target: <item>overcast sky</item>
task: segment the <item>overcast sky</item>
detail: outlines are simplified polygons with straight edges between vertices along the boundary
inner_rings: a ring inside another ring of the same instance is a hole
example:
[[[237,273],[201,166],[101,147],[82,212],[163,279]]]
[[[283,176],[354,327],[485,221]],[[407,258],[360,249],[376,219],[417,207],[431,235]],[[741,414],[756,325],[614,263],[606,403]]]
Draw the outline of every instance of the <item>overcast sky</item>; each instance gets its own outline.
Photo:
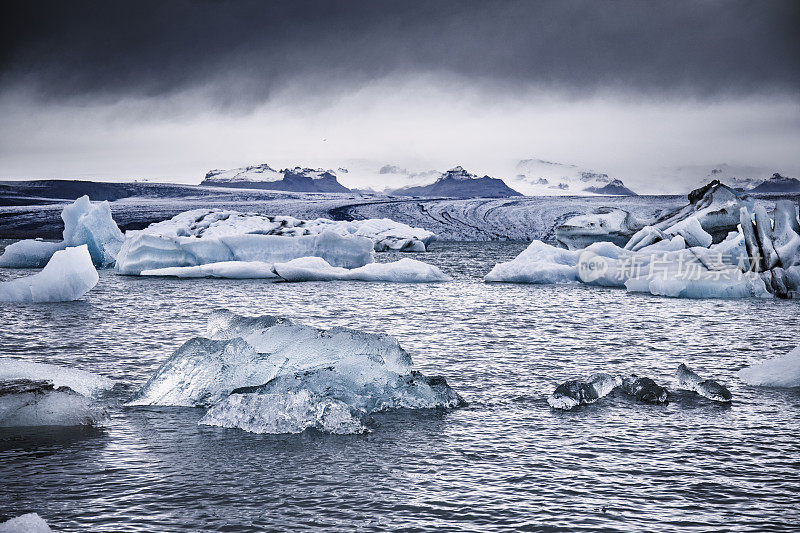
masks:
[[[377,170],[386,163],[420,171],[462,165],[477,172],[507,177],[518,159],[541,158],[608,172],[643,190],[664,190],[675,186],[666,169],[727,163],[794,173],[800,165],[800,1],[609,2],[597,1],[284,2],[146,1],[127,2],[29,2],[5,9],[0,21],[0,178],[154,179],[197,183],[207,170],[267,162],[276,167],[299,165],[354,168],[342,181],[347,185],[383,185]]]

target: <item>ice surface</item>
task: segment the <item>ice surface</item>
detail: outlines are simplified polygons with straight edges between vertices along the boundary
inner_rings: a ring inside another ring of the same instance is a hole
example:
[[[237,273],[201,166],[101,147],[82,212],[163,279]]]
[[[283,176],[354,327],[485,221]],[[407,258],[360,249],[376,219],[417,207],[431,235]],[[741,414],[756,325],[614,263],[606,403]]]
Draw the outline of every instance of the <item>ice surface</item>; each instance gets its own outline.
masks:
[[[341,236],[331,232],[325,231],[319,234],[291,238],[283,236],[253,234],[189,237],[155,235],[144,232],[128,232],[117,259],[116,268],[122,274],[139,274],[143,271],[175,267],[189,267],[213,263],[236,261],[268,263],[284,262],[301,257],[313,256],[322,257],[331,265],[349,268],[357,268],[373,261],[373,242],[366,238],[357,236]]]
[[[590,404],[607,395],[616,387],[621,385],[623,381],[619,377],[604,373],[600,373],[590,376],[586,381],[576,380],[567,381],[558,386],[552,394],[548,397],[547,401],[550,406],[557,409],[569,410],[581,405],[585,405]]]
[[[320,257],[308,257],[293,260],[286,263],[276,263],[273,267],[274,272],[282,278],[288,281],[328,281],[339,280],[409,283],[442,282],[451,280],[435,266],[423,262],[407,258],[388,263],[373,263],[354,269],[349,269],[333,267]]]
[[[280,367],[281,360],[270,358],[270,354],[257,353],[251,345],[240,338],[235,338],[228,340],[213,340],[197,337],[188,341],[167,359],[131,401],[130,405],[203,406],[210,406],[220,401],[236,388],[262,384],[275,377]]]
[[[210,263],[201,265],[184,267],[169,267],[147,270],[143,270],[139,275],[146,276],[168,276],[182,278],[208,278],[249,279],[276,278],[277,276],[273,270],[273,264],[256,261],[223,261],[225,262]]]
[[[361,414],[353,410],[344,402],[328,397],[323,397],[303,389],[296,392],[232,394],[210,409],[198,424],[228,428],[237,428],[254,433],[282,434],[287,433],[300,433],[310,428],[333,434],[356,434],[365,432],[366,428],[361,419]]]
[[[684,364],[680,364],[677,370],[676,375],[679,386],[684,389],[689,390],[714,401],[723,402],[731,402],[732,396],[729,390],[714,380],[704,380],[695,373]]]
[[[50,533],[53,531],[41,517],[36,513],[29,513],[13,518],[0,524],[0,533]]]
[[[58,251],[53,254],[44,269],[36,274],[0,283],[0,302],[30,303],[35,302],[52,302],[71,301],[79,299],[97,284],[99,277],[88,251],[87,244]]]
[[[774,248],[780,259],[781,266],[785,269],[794,266],[800,265],[800,222],[798,222],[797,207],[795,203],[789,200],[781,200],[776,203],[774,214],[774,228],[773,232],[774,240]]]
[[[324,232],[330,232],[343,237],[350,236],[364,237],[371,240],[375,251],[393,250],[415,252],[424,252],[429,244],[436,239],[436,234],[421,228],[417,228],[385,218],[347,221],[338,221],[322,218],[311,220],[302,220],[289,216],[268,216],[260,214],[221,210],[195,209],[177,215],[171,219],[150,225],[141,232],[149,234],[171,237],[193,237],[214,238],[256,234],[294,237],[318,235]]]
[[[773,239],[773,225],[772,220],[763,206],[757,205],[754,210],[756,223],[757,236],[763,257],[764,267],[768,270],[775,268],[779,263],[779,258],[774,248]]]
[[[276,317],[242,317],[226,311],[213,312],[208,324],[209,339],[195,337],[177,350],[142,388],[130,403],[136,405],[216,406],[202,423],[266,432],[270,432],[284,424],[289,428],[315,427],[322,430],[339,427],[338,432],[360,431],[363,417],[377,411],[399,408],[438,408],[459,406],[463,401],[447,384],[443,378],[425,376],[412,370],[411,358],[393,337],[340,328],[322,330]]]
[[[40,268],[48,262],[56,251],[69,247],[86,245],[92,260],[98,266],[112,266],[123,241],[123,235],[114,221],[108,202],[91,203],[88,196],[83,196],[63,209],[61,216],[64,222],[63,241],[59,243],[54,243],[35,240],[24,240],[8,245],[0,259],[0,267],[25,268]]]
[[[49,364],[31,362],[19,359],[7,358],[0,358],[0,381],[24,379],[38,381],[45,381],[52,384],[55,388],[67,387],[82,395],[89,396],[95,396],[105,391],[114,387],[114,381],[108,378],[82,370]]]
[[[757,386],[780,387],[800,387],[800,345],[784,356],[767,360],[755,365],[739,370],[737,374],[746,384]]]
[[[664,234],[672,236],[678,235],[682,236],[688,247],[707,247],[711,246],[713,241],[712,236],[703,229],[697,217],[698,216],[691,216],[664,230]]]
[[[54,388],[52,384],[46,381],[37,381],[25,379],[13,379],[11,380],[0,380],[0,427],[43,426],[77,426],[102,424],[107,418],[107,414],[101,405],[67,387]]]

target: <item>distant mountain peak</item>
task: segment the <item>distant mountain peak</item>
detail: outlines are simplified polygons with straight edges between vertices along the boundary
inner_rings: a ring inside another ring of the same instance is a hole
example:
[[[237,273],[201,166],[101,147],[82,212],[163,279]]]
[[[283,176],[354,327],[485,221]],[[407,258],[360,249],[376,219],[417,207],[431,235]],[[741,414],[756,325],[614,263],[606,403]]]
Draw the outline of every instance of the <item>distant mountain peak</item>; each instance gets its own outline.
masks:
[[[782,175],[776,172],[768,179],[753,187],[749,192],[762,193],[795,193],[800,192],[800,180]]]
[[[461,166],[457,166],[445,172],[433,183],[427,185],[406,187],[394,190],[391,194],[410,196],[443,196],[467,198],[480,197],[498,197],[521,196],[521,194],[508,186],[502,179],[492,178],[487,175],[480,178],[470,173]]]
[[[315,169],[297,166],[293,168],[285,168],[279,172],[265,164],[244,167],[228,170],[213,170],[207,173],[200,185],[245,188],[251,188],[297,192],[350,192],[350,190],[339,183],[334,170]]]
[[[514,184],[519,186],[522,191],[529,195],[597,194],[618,195],[637,195],[627,187],[621,180],[611,177],[606,173],[581,168],[576,165],[560,163],[535,158],[519,160],[516,168],[517,176]]]

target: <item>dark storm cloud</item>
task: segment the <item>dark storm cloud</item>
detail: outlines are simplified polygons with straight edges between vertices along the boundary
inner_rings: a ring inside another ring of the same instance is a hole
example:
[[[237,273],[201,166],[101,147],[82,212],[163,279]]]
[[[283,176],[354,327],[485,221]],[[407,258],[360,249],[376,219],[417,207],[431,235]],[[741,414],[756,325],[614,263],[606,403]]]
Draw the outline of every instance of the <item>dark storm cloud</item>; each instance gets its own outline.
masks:
[[[800,90],[800,43],[797,36],[800,3],[793,1],[716,2],[644,1],[471,2],[465,1],[386,2],[140,1],[124,2],[19,2],[5,8],[0,37],[0,91],[23,86],[46,98],[111,98],[169,95],[187,89],[205,87],[219,103],[265,101],[273,91],[303,79],[306,90],[317,93],[390,75],[445,74],[452,73],[510,88],[532,84],[580,94],[605,89],[657,95],[689,95],[703,97],[773,93],[796,95]]]

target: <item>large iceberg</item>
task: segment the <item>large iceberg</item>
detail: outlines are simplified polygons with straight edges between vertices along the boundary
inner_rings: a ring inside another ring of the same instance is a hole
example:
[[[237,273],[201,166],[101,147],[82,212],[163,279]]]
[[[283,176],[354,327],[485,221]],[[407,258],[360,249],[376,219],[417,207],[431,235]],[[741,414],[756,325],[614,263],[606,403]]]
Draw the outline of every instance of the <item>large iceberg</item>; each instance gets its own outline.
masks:
[[[775,387],[800,387],[800,345],[784,356],[767,360],[761,363],[739,370],[738,373],[739,378],[749,385]]]
[[[85,371],[56,365],[32,362],[24,360],[11,358],[0,358],[0,381],[15,380],[22,380],[44,381],[50,383],[56,388],[67,387],[84,396],[96,396],[114,387],[114,381],[105,377]]]
[[[177,215],[171,219],[153,224],[141,231],[146,234],[170,237],[180,237],[217,238],[255,234],[294,237],[319,235],[327,231],[343,237],[350,236],[363,237],[371,240],[375,251],[395,250],[413,252],[424,252],[429,244],[436,239],[436,235],[424,229],[412,227],[386,218],[346,221],[338,221],[322,218],[311,220],[303,220],[288,216],[270,216],[254,213],[243,213],[235,211],[215,209],[195,209]]]
[[[7,521],[0,524],[0,533],[52,533],[52,529],[48,525],[45,520],[40,517],[37,513],[28,513],[17,517],[12,518]]]
[[[404,258],[394,262],[384,263],[371,263],[359,268],[349,269],[333,267],[320,257],[308,257],[295,259],[286,263],[277,263],[273,266],[273,270],[278,276],[287,281],[331,281],[340,280],[407,283],[441,282],[451,280],[439,268],[420,261]]]
[[[295,323],[287,319],[268,316],[252,318],[239,316],[227,311],[217,311],[209,318],[207,338],[193,338],[173,354],[131,400],[130,405],[166,405],[211,407],[202,424],[239,428],[259,432],[296,432],[311,427],[324,431],[350,433],[363,431],[363,423],[371,413],[396,408],[437,408],[458,406],[464,401],[439,377],[426,377],[413,370],[411,358],[393,337],[340,328],[323,330]]]
[[[39,240],[22,240],[7,246],[0,260],[0,267],[21,268],[40,268],[49,262],[54,253],[65,248],[86,245],[92,260],[96,266],[112,266],[124,239],[123,235],[114,221],[107,201],[91,203],[88,196],[82,196],[73,203],[65,207],[60,215],[64,222],[63,242],[47,242]]]
[[[57,251],[52,256],[46,266],[39,272],[33,275],[4,282],[0,282],[0,302],[13,302],[18,303],[71,301],[79,299],[97,284],[99,278],[86,244],[76,247],[72,247]]]
[[[107,420],[107,414],[104,408],[89,398],[76,392],[68,387],[54,387],[52,383],[42,380],[14,379],[12,380],[0,380],[0,427],[41,426],[75,426],[98,425]]]
[[[326,231],[316,235],[309,235],[291,238],[283,236],[257,234],[247,234],[215,236],[173,236],[152,234],[145,231],[128,232],[117,259],[116,268],[119,273],[138,275],[143,271],[177,267],[192,267],[206,264],[235,261],[269,263],[283,262],[302,257],[314,256],[321,257],[332,265],[347,268],[355,268],[373,262],[373,242],[366,238],[355,236],[343,236]]]
[[[715,180],[688,195],[689,205],[652,220],[644,221],[621,209],[605,207],[597,209],[592,213],[576,216],[566,220],[555,229],[556,241],[572,250],[584,248],[594,242],[611,242],[635,251],[640,248],[677,235],[682,235],[689,247],[701,246],[707,247],[714,242],[720,242],[732,231],[736,230],[740,220],[740,211],[743,207],[752,212],[754,205],[753,198],[730,188]]]
[[[577,282],[578,278],[577,265],[580,254],[579,252],[558,248],[534,239],[527,248],[511,261],[496,264],[483,279],[488,282],[506,282],[543,284]]]

